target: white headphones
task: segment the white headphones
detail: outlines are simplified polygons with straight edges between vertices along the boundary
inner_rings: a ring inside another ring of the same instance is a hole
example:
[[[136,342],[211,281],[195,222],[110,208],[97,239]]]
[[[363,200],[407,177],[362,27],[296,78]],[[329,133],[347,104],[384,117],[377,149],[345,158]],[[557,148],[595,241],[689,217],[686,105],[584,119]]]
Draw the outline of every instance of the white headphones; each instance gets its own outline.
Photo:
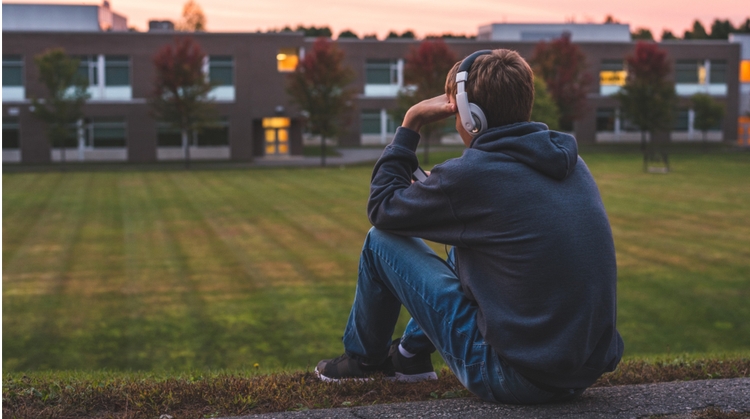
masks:
[[[482,55],[492,54],[492,50],[481,50],[473,53],[464,59],[459,66],[456,76],[457,89],[456,100],[459,115],[464,128],[473,138],[487,130],[487,121],[484,113],[480,107],[474,103],[470,103],[465,89],[465,84],[468,79],[469,71],[476,58]]]

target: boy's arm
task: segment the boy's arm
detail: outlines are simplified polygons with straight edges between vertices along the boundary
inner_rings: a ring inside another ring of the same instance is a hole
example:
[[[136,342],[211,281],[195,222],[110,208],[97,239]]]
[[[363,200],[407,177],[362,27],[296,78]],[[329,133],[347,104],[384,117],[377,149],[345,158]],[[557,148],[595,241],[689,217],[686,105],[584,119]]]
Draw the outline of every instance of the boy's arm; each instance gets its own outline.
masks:
[[[374,168],[373,173],[368,204],[368,216],[372,224],[377,228],[400,234],[419,237],[439,242],[460,246],[460,235],[463,229],[461,221],[456,218],[449,199],[442,187],[440,170],[435,171],[423,182],[416,182],[412,184],[411,175],[419,164],[415,153],[419,140],[419,135],[415,130],[428,123],[442,119],[455,113],[455,107],[444,95],[418,103],[408,111],[403,124],[397,131],[391,144],[387,146]]]

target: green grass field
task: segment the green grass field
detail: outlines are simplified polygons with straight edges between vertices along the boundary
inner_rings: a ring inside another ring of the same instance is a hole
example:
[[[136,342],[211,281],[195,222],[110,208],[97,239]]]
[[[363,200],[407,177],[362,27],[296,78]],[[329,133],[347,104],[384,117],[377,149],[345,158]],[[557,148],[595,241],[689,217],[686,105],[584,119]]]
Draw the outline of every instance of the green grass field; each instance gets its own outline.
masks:
[[[142,171],[3,174],[3,368],[5,372],[52,370],[146,370],[253,369],[258,362],[260,372],[311,367],[321,358],[338,355],[342,350],[340,339],[352,300],[361,243],[369,227],[365,212],[370,167],[196,171]],[[619,270],[618,321],[629,358],[682,352],[711,354],[750,351],[750,153],[679,154],[671,156],[673,172],[667,175],[643,174],[638,154],[592,152],[584,156],[600,187],[615,236]]]

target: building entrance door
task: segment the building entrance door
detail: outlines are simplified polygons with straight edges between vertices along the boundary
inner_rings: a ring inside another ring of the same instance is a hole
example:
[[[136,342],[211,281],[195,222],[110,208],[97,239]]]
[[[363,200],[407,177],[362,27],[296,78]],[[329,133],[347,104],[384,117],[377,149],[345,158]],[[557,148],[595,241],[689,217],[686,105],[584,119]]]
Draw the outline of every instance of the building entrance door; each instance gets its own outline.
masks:
[[[265,141],[265,156],[280,156],[289,155],[289,136],[290,118],[284,117],[272,117],[268,118],[263,118],[262,124],[264,129]]]

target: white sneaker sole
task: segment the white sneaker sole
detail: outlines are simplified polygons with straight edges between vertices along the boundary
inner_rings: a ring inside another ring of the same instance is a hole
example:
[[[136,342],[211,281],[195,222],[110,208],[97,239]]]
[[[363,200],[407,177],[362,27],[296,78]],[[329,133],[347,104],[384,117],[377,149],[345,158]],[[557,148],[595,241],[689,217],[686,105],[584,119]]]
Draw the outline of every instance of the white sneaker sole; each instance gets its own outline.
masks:
[[[383,377],[387,380],[403,382],[418,382],[430,380],[438,380],[437,374],[434,371],[425,373],[408,375],[396,372],[395,377]],[[314,372],[319,379],[324,382],[358,381],[364,382],[367,381],[372,380],[372,378],[353,378],[337,379],[326,376],[319,372],[317,367]]]

